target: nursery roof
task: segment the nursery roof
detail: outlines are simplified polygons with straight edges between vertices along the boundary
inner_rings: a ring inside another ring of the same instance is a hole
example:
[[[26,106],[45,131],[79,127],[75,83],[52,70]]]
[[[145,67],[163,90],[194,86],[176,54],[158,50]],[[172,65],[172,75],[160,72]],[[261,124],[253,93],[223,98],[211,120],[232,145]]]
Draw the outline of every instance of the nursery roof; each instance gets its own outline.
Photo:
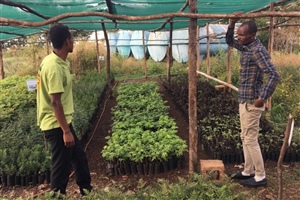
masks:
[[[47,30],[49,25],[30,27],[25,25],[22,26],[11,23],[6,23],[5,19],[21,20],[27,22],[42,22],[46,20],[66,13],[93,12],[116,15],[123,16],[149,16],[153,15],[179,12],[188,13],[189,9],[187,4],[187,0],[83,0],[15,0],[11,1],[7,0],[0,0],[0,13],[1,17],[0,23],[1,27],[0,34],[0,40],[6,40]],[[120,29],[131,30],[146,30],[150,31],[159,29],[164,30],[170,30],[170,23],[163,24],[169,19],[165,17],[149,20],[134,21],[128,20],[113,20],[106,17],[108,16],[95,16],[76,17],[69,17],[57,21],[66,24],[73,29],[91,31],[98,30],[102,30],[101,22],[104,22],[107,30],[116,30]],[[289,3],[293,0],[251,0],[230,0],[226,1],[222,0],[197,0],[198,13],[205,14],[231,14],[237,11],[242,11],[245,13],[259,9],[264,8],[274,1],[278,3]],[[189,18],[179,17],[172,18],[173,24],[173,29],[185,28],[189,26]],[[198,25],[203,27],[207,22],[216,21],[212,19],[198,19]]]

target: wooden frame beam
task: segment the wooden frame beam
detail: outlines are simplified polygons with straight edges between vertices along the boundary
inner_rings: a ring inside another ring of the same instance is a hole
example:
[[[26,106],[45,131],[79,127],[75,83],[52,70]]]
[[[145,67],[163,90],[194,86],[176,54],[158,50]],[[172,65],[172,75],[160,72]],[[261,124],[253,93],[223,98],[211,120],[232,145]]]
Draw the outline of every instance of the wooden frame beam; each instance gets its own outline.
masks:
[[[48,24],[55,23],[63,19],[74,17],[97,16],[107,18],[113,20],[120,20],[135,21],[150,20],[168,18],[173,18],[177,17],[195,19],[223,19],[236,18],[235,14],[210,14],[188,13],[178,12],[172,13],[168,13],[160,14],[145,16],[128,16],[111,14],[107,13],[95,12],[79,12],[75,13],[65,13],[43,21],[41,22],[31,22],[19,20],[11,19],[0,17],[0,25],[5,26],[9,26],[32,27],[36,27],[43,26]],[[241,15],[241,19],[251,18],[266,17],[300,17],[300,12],[294,12],[272,11],[263,11],[265,12],[254,13],[250,13]]]

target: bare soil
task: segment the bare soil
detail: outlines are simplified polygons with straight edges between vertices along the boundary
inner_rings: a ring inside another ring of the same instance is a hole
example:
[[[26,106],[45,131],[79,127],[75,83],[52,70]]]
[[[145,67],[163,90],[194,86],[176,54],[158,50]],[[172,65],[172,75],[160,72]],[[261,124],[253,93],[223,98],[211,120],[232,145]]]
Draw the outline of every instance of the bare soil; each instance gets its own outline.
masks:
[[[101,155],[101,151],[106,143],[105,137],[111,134],[111,129],[112,119],[111,108],[116,105],[115,97],[109,93],[105,96],[93,121],[93,125],[84,143],[85,150],[87,155],[94,188],[103,188],[112,183],[123,184],[129,191],[134,190],[138,183],[139,179],[143,179],[148,184],[155,182],[159,179],[166,179],[172,182],[176,182],[178,177],[188,177],[188,153],[184,153],[185,165],[183,168],[153,175],[146,175],[142,176],[137,174],[126,176],[107,176],[106,161]],[[168,106],[170,106],[169,115],[176,120],[178,128],[178,135],[189,143],[189,131],[188,120],[186,116],[174,102],[171,95],[164,87],[159,79],[151,79],[129,80],[127,81],[158,81],[160,84],[160,92],[164,101],[166,101]],[[267,187],[253,189],[240,186],[237,188],[237,192],[247,191],[254,195],[252,199],[277,199],[278,183],[277,185],[276,169],[277,163],[273,161],[266,161],[265,165],[269,182]],[[15,199],[19,197],[27,198],[31,197],[35,197],[49,191],[49,185],[45,183],[41,185],[24,187],[19,186],[11,187],[0,187],[0,197],[4,197],[8,199]],[[286,179],[287,184],[284,188],[284,199],[300,199],[300,189],[299,191],[300,182],[299,178],[292,182],[287,180]],[[78,188],[75,182],[75,175],[71,175],[67,189],[68,197],[76,198],[76,199],[80,197]],[[295,176],[295,168],[297,171],[296,175],[300,176],[300,168],[298,163],[294,163],[292,164],[285,164],[283,174],[288,174],[288,176]],[[240,168],[240,163],[235,164],[225,164],[225,172],[229,175],[241,170]],[[210,159],[201,149],[199,143],[198,159]]]

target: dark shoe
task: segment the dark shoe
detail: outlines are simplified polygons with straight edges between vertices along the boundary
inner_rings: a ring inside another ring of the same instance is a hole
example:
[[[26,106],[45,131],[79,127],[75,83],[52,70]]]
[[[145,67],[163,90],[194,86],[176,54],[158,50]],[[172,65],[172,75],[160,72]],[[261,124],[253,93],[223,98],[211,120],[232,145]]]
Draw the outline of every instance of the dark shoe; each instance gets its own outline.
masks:
[[[254,178],[255,177],[245,180],[241,180],[241,184],[245,186],[254,187],[266,186],[267,184],[267,180],[265,177],[263,180],[256,182]]]
[[[251,175],[247,176],[242,175],[242,172],[239,172],[237,173],[233,176],[230,178],[234,179],[238,179],[242,180],[249,179],[255,176],[253,175],[255,174],[249,174]]]
[[[80,188],[80,192],[82,196],[85,196],[89,194],[89,192],[90,194],[93,188],[94,187],[90,186],[85,188]]]

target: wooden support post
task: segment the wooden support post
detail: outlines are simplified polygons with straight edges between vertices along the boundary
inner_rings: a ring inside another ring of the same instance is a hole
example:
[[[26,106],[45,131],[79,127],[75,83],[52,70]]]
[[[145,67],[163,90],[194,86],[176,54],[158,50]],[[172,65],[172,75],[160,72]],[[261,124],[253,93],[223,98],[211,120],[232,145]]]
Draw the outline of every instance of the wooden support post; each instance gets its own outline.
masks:
[[[231,57],[232,47],[230,46],[228,46],[227,59],[227,83],[230,84],[231,84],[232,80],[231,81],[232,74],[231,61]],[[230,92],[231,92],[231,90],[229,87],[227,91]]]
[[[146,60],[147,62],[146,53],[145,41],[144,30],[142,32],[142,42],[143,46],[144,58],[144,70],[145,78],[147,78],[147,64]]]
[[[4,67],[3,62],[3,51],[2,53],[3,49],[3,44],[4,43],[0,42],[0,80],[4,79],[5,77]]]
[[[227,60],[227,82],[230,86],[232,82],[232,74],[231,61],[231,57],[232,49],[233,49],[232,47],[228,45]],[[227,93],[228,92],[231,92],[231,89],[233,88],[230,87],[226,88]],[[238,91],[237,88],[236,91]]]
[[[197,120],[197,80],[196,65],[197,53],[196,49],[197,45],[197,18],[190,18],[189,21],[190,22],[189,29],[189,36],[188,55],[188,59],[189,75],[188,73],[189,81],[189,92],[188,96],[189,100],[189,105],[188,109],[189,113],[189,173],[191,174],[195,172],[199,166],[198,163],[198,143]],[[197,0],[189,0],[189,9],[190,13],[197,13]]]
[[[290,136],[293,124],[293,117],[290,115],[288,120],[285,132],[283,144],[281,148],[279,157],[277,165],[278,181],[278,187],[279,185],[278,194],[278,200],[282,200],[283,198],[282,189],[283,191],[282,174],[282,163],[287,149],[289,144],[288,143]]]
[[[274,37],[274,17],[270,17],[269,33],[268,49],[268,51],[270,55],[271,58],[272,56],[273,51]],[[271,2],[270,7],[270,11],[274,11],[274,2]]]
[[[201,55],[200,48],[200,26],[198,26],[197,29],[197,48],[196,46],[197,50],[197,71],[200,71],[201,65],[201,60],[200,53]]]
[[[107,80],[110,90],[111,88],[111,83],[110,68],[110,48],[109,41],[107,33],[104,22],[103,21],[101,22],[103,33],[104,31],[104,36],[105,38],[107,51],[106,62],[106,72]]]
[[[272,58],[273,49],[274,37],[274,18],[272,17],[270,17],[269,35],[268,51],[271,58]],[[271,97],[269,97],[266,103],[266,108],[269,112],[271,109],[271,99],[272,101]],[[270,11],[274,11],[274,4],[275,6],[274,2],[271,2],[270,7]]]
[[[100,63],[99,55],[100,57],[99,50],[98,39],[97,30],[95,30],[95,38],[96,42],[95,40],[96,44],[97,58],[97,66],[98,72],[100,75],[101,70]]]
[[[209,29],[209,23],[207,23],[206,26],[207,39],[206,46],[206,52],[207,68],[207,74],[210,75],[210,44]]]
[[[172,44],[173,32],[173,22],[170,22],[170,31],[169,44],[167,54],[168,52],[167,57],[167,82],[170,83],[170,74],[171,68],[173,64],[172,48]]]

